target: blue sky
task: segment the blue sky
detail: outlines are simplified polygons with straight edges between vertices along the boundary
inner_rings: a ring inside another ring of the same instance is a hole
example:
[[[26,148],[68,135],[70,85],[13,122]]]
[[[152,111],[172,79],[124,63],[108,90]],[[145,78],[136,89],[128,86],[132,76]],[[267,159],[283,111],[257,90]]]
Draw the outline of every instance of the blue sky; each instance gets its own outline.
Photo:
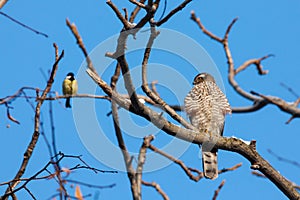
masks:
[[[240,2],[231,0],[226,2],[208,1],[194,1],[161,27],[184,35],[194,41],[205,50],[220,72],[229,102],[233,106],[245,106],[251,103],[238,96],[227,82],[227,66],[222,46],[204,35],[190,18],[190,11],[194,10],[208,29],[221,37],[233,18],[240,17],[231,32],[229,40],[235,64],[238,66],[248,59],[260,57],[270,53],[276,54],[263,62],[264,68],[270,71],[269,75],[259,76],[253,65],[237,76],[237,80],[246,91],[253,90],[264,94],[278,96],[288,101],[294,101],[295,97],[279,84],[283,82],[300,94],[298,89],[300,69],[299,57],[300,31],[300,2],[295,0],[285,2],[263,1]],[[114,69],[114,62],[108,58],[104,58],[102,52],[113,51],[116,43],[112,42],[104,49],[102,45],[121,30],[122,25],[104,1],[91,0],[85,3],[81,1],[36,1],[10,1],[1,11],[44,33],[48,34],[49,38],[37,35],[0,15],[0,23],[2,28],[0,33],[1,49],[0,98],[13,94],[21,87],[26,86],[45,88],[45,80],[40,70],[47,73],[54,61],[53,41],[57,43],[60,50],[65,49],[65,56],[60,63],[58,72],[52,89],[61,93],[61,82],[69,71],[79,73],[79,80],[85,80],[84,85],[88,86],[93,83],[81,72],[84,59],[65,23],[66,18],[76,24],[88,50],[93,52],[95,65],[99,71],[103,71],[103,79],[108,81]],[[201,195],[202,199],[211,199],[214,191],[223,179],[227,179],[218,199],[261,199],[266,196],[270,199],[285,199],[285,197],[270,181],[251,175],[250,164],[243,157],[231,152],[219,151],[219,168],[230,167],[242,161],[243,166],[236,171],[223,174],[215,181],[203,180],[197,183],[192,182],[178,166],[172,164],[160,169],[144,174],[144,180],[157,182],[171,199],[196,199]],[[298,161],[299,131],[299,119],[293,120],[288,126],[284,123],[291,117],[274,106],[268,106],[258,112],[247,114],[237,114],[227,117],[224,136],[234,136],[248,140],[257,139],[257,149],[281,174],[296,183],[300,183],[300,178],[294,175],[300,170],[292,165],[281,162],[266,151],[270,149],[285,158]],[[89,127],[85,132],[79,131],[77,117],[82,111],[82,117],[87,115],[84,109],[93,108],[101,130],[113,145],[117,144],[112,125],[112,118],[105,115],[110,111],[110,104],[104,100],[91,100],[75,99],[73,107],[83,108],[74,110],[74,117],[71,110],[64,109],[58,101],[53,102],[58,149],[67,154],[83,155],[84,160],[96,168],[107,170],[113,169],[97,159],[102,155],[89,152],[82,140],[84,135],[94,134],[96,138],[98,133],[90,124],[90,118],[84,118],[79,122]],[[0,156],[2,160],[0,182],[8,181],[15,175],[33,131],[33,122],[34,112],[23,98],[12,102],[11,114],[20,121],[20,126],[6,119],[6,110],[4,106],[0,107]],[[165,84],[158,87],[161,94],[169,103],[182,103],[184,96],[171,90],[173,86],[181,87],[181,83],[157,67],[161,65],[171,68],[183,75],[191,83],[197,69],[203,67],[203,60],[193,67],[188,61],[164,51],[156,50],[149,61],[155,64],[149,80],[159,80],[159,84],[165,80]],[[82,187],[83,194],[98,194],[100,199],[131,199],[128,177],[122,172],[115,174],[96,174],[86,171],[78,171],[72,174],[72,179],[89,182],[99,185],[117,184],[115,188],[99,190]],[[141,138],[156,131],[156,139],[152,144],[162,148],[174,140],[169,136],[156,130],[145,121],[130,115],[130,119],[141,128],[134,133],[127,132],[124,136],[130,151],[137,152],[142,142]],[[24,177],[29,177],[44,166],[50,160],[44,140],[41,136]],[[38,199],[46,199],[56,192],[55,181],[47,181],[33,182],[28,186]],[[202,164],[198,157],[198,147],[190,144],[180,157],[188,166],[201,168]],[[130,53],[128,57],[131,69],[140,66],[142,51],[138,50]],[[50,136],[49,113],[49,103],[45,102],[42,112],[42,117],[47,135]],[[143,187],[143,199],[158,199],[161,197],[151,188]],[[94,143],[94,148],[106,155],[112,156],[112,160],[118,160],[109,150],[105,150],[105,143]],[[169,42],[180,49],[184,46],[181,40],[171,37]],[[130,10],[134,7],[125,2],[115,2],[119,8],[126,7]],[[70,159],[63,162],[63,167],[72,167],[76,162]],[[167,12],[180,2],[168,1]],[[19,199],[29,199],[27,192],[18,192]],[[83,84],[79,82],[79,92],[85,92]],[[104,94],[94,87],[90,90],[99,94]],[[157,158],[156,162],[165,162],[165,158]],[[121,109],[121,114],[128,117]],[[192,51],[189,55],[198,54]],[[35,95],[29,91],[28,95]],[[127,131],[125,121],[123,125]],[[103,64],[101,59],[108,63]],[[4,188],[0,187],[1,194]],[[10,128],[6,128],[9,123]]]

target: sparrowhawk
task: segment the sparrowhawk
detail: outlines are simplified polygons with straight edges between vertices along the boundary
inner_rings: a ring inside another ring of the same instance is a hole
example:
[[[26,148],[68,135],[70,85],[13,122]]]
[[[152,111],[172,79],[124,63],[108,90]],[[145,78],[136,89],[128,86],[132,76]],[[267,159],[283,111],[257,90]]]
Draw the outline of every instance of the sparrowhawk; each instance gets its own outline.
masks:
[[[214,78],[210,74],[206,73],[199,73],[194,79],[193,83],[194,87],[192,89],[185,98],[184,102],[185,106],[185,110],[190,119],[192,125],[200,131],[202,131],[208,134],[210,138],[217,138],[223,135],[223,130],[224,126],[225,116],[227,113],[231,113],[231,109],[227,99],[223,92],[220,89],[215,82]],[[213,149],[214,141],[202,144],[202,158],[204,177],[211,179],[216,179],[218,176],[217,153],[217,149]]]

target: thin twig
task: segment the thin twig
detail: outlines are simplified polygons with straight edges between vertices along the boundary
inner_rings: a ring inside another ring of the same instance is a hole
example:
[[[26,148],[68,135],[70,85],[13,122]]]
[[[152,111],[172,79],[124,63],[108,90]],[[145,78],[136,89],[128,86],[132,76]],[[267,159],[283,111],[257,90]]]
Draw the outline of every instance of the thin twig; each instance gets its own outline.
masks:
[[[225,184],[225,180],[223,180],[218,187],[216,191],[215,189],[214,195],[212,199],[215,200],[216,200],[218,196],[220,191],[224,185]]]
[[[68,19],[66,19],[66,23],[69,28],[75,37],[78,45],[82,51],[86,59],[87,64],[89,69],[91,69],[94,73],[98,74],[97,73],[93,65],[91,60],[85,47],[81,37],[79,33],[75,24],[73,22],[72,25]]]
[[[136,1],[137,0],[129,0],[130,2],[141,8],[146,9],[147,7],[144,3]]]
[[[255,171],[250,172],[253,173],[251,174],[261,178],[267,178],[265,175]],[[295,184],[294,182],[290,181],[294,189],[300,190],[300,185]]]
[[[230,168],[225,168],[218,171],[218,174],[221,174],[229,171],[233,171],[237,169],[242,166],[242,163],[239,163],[234,166]]]
[[[144,140],[139,152],[138,159],[138,164],[136,170],[136,180],[138,193],[141,194],[142,177],[143,169],[145,163],[146,157],[147,148],[149,147],[150,143],[154,138],[154,136],[153,135],[149,135],[151,136],[144,137]]]
[[[267,149],[268,153],[269,153],[273,156],[278,160],[282,162],[288,163],[293,165],[299,168],[300,168],[300,163],[294,160],[291,160],[278,155],[271,150],[272,149]]]
[[[299,98],[300,96],[299,97],[298,93],[297,93],[292,89],[294,88],[289,87],[289,86],[282,82],[283,83],[280,83],[281,86],[285,88],[292,94],[297,98]]]
[[[36,200],[35,196],[34,196],[30,190],[25,186],[24,188],[32,198],[32,199]]]
[[[127,30],[129,30],[131,28],[128,22],[124,16],[123,18],[123,16],[116,6],[115,6],[111,0],[107,0],[106,2],[108,6],[109,5],[115,13],[116,15],[123,24],[124,28]]]
[[[49,37],[48,35],[33,28],[27,25],[26,25],[23,23],[4,13],[1,10],[0,13],[0,14],[4,16],[12,21],[17,24],[35,33],[39,35],[41,35],[47,38]],[[0,10],[4,4],[2,5],[1,3],[0,6]]]
[[[197,18],[195,12],[193,11],[191,11],[191,19],[198,24],[199,27],[205,35],[209,36],[210,38],[219,42],[222,42],[223,40],[207,30],[202,23],[201,24],[200,18]]]
[[[142,180],[142,184],[146,186],[149,186],[155,188],[156,191],[161,195],[164,200],[169,200],[169,198],[167,194],[161,189],[160,185],[155,182],[147,182]]]
[[[187,4],[191,2],[193,0],[186,0],[183,2],[169,13],[166,16],[156,23],[155,22],[156,26],[159,26],[163,24],[168,21],[171,17],[184,8]]]
[[[97,185],[95,185],[87,183],[80,181],[68,179],[64,179],[64,181],[77,184],[91,188],[104,189],[108,188],[112,188],[116,186],[116,184],[115,183],[108,185],[103,186]]]
[[[136,17],[141,8],[140,6],[136,6],[134,10],[132,11],[129,21],[131,24],[132,22],[133,24],[134,20]],[[145,0],[140,0],[139,3],[144,4]]]
[[[261,64],[261,60],[262,61],[270,57],[275,56],[272,54],[268,54],[270,55],[267,55],[257,59],[251,59],[247,61],[236,69],[234,71],[235,75],[242,71],[243,70],[244,70],[248,67],[253,64],[256,66],[258,71],[260,75],[264,75],[268,73],[268,70],[263,70],[263,68]]]

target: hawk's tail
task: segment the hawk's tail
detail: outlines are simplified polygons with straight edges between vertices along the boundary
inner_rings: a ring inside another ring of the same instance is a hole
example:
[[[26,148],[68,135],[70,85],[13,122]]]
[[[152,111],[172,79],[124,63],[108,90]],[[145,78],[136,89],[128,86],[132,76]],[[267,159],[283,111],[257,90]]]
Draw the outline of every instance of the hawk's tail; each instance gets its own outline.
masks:
[[[203,171],[204,175],[206,178],[214,180],[215,179],[218,177],[218,173],[217,156],[217,152],[215,151],[203,151],[203,148],[202,150],[202,155]]]

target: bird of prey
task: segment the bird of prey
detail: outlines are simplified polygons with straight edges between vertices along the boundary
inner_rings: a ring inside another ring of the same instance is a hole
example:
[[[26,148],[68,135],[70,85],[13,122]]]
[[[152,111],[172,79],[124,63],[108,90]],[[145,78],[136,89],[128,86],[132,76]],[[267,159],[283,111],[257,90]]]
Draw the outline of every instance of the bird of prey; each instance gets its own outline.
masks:
[[[210,138],[217,138],[223,135],[223,131],[225,119],[225,114],[231,113],[231,109],[227,99],[223,92],[220,89],[215,82],[214,77],[207,73],[199,73],[194,79],[193,84],[194,86],[185,98],[184,102],[185,106],[185,110],[190,119],[191,124],[199,130],[204,132],[208,134]],[[213,148],[215,143],[213,140],[210,142],[202,144],[202,159],[204,176],[209,179],[216,179],[218,175],[217,149]]]

